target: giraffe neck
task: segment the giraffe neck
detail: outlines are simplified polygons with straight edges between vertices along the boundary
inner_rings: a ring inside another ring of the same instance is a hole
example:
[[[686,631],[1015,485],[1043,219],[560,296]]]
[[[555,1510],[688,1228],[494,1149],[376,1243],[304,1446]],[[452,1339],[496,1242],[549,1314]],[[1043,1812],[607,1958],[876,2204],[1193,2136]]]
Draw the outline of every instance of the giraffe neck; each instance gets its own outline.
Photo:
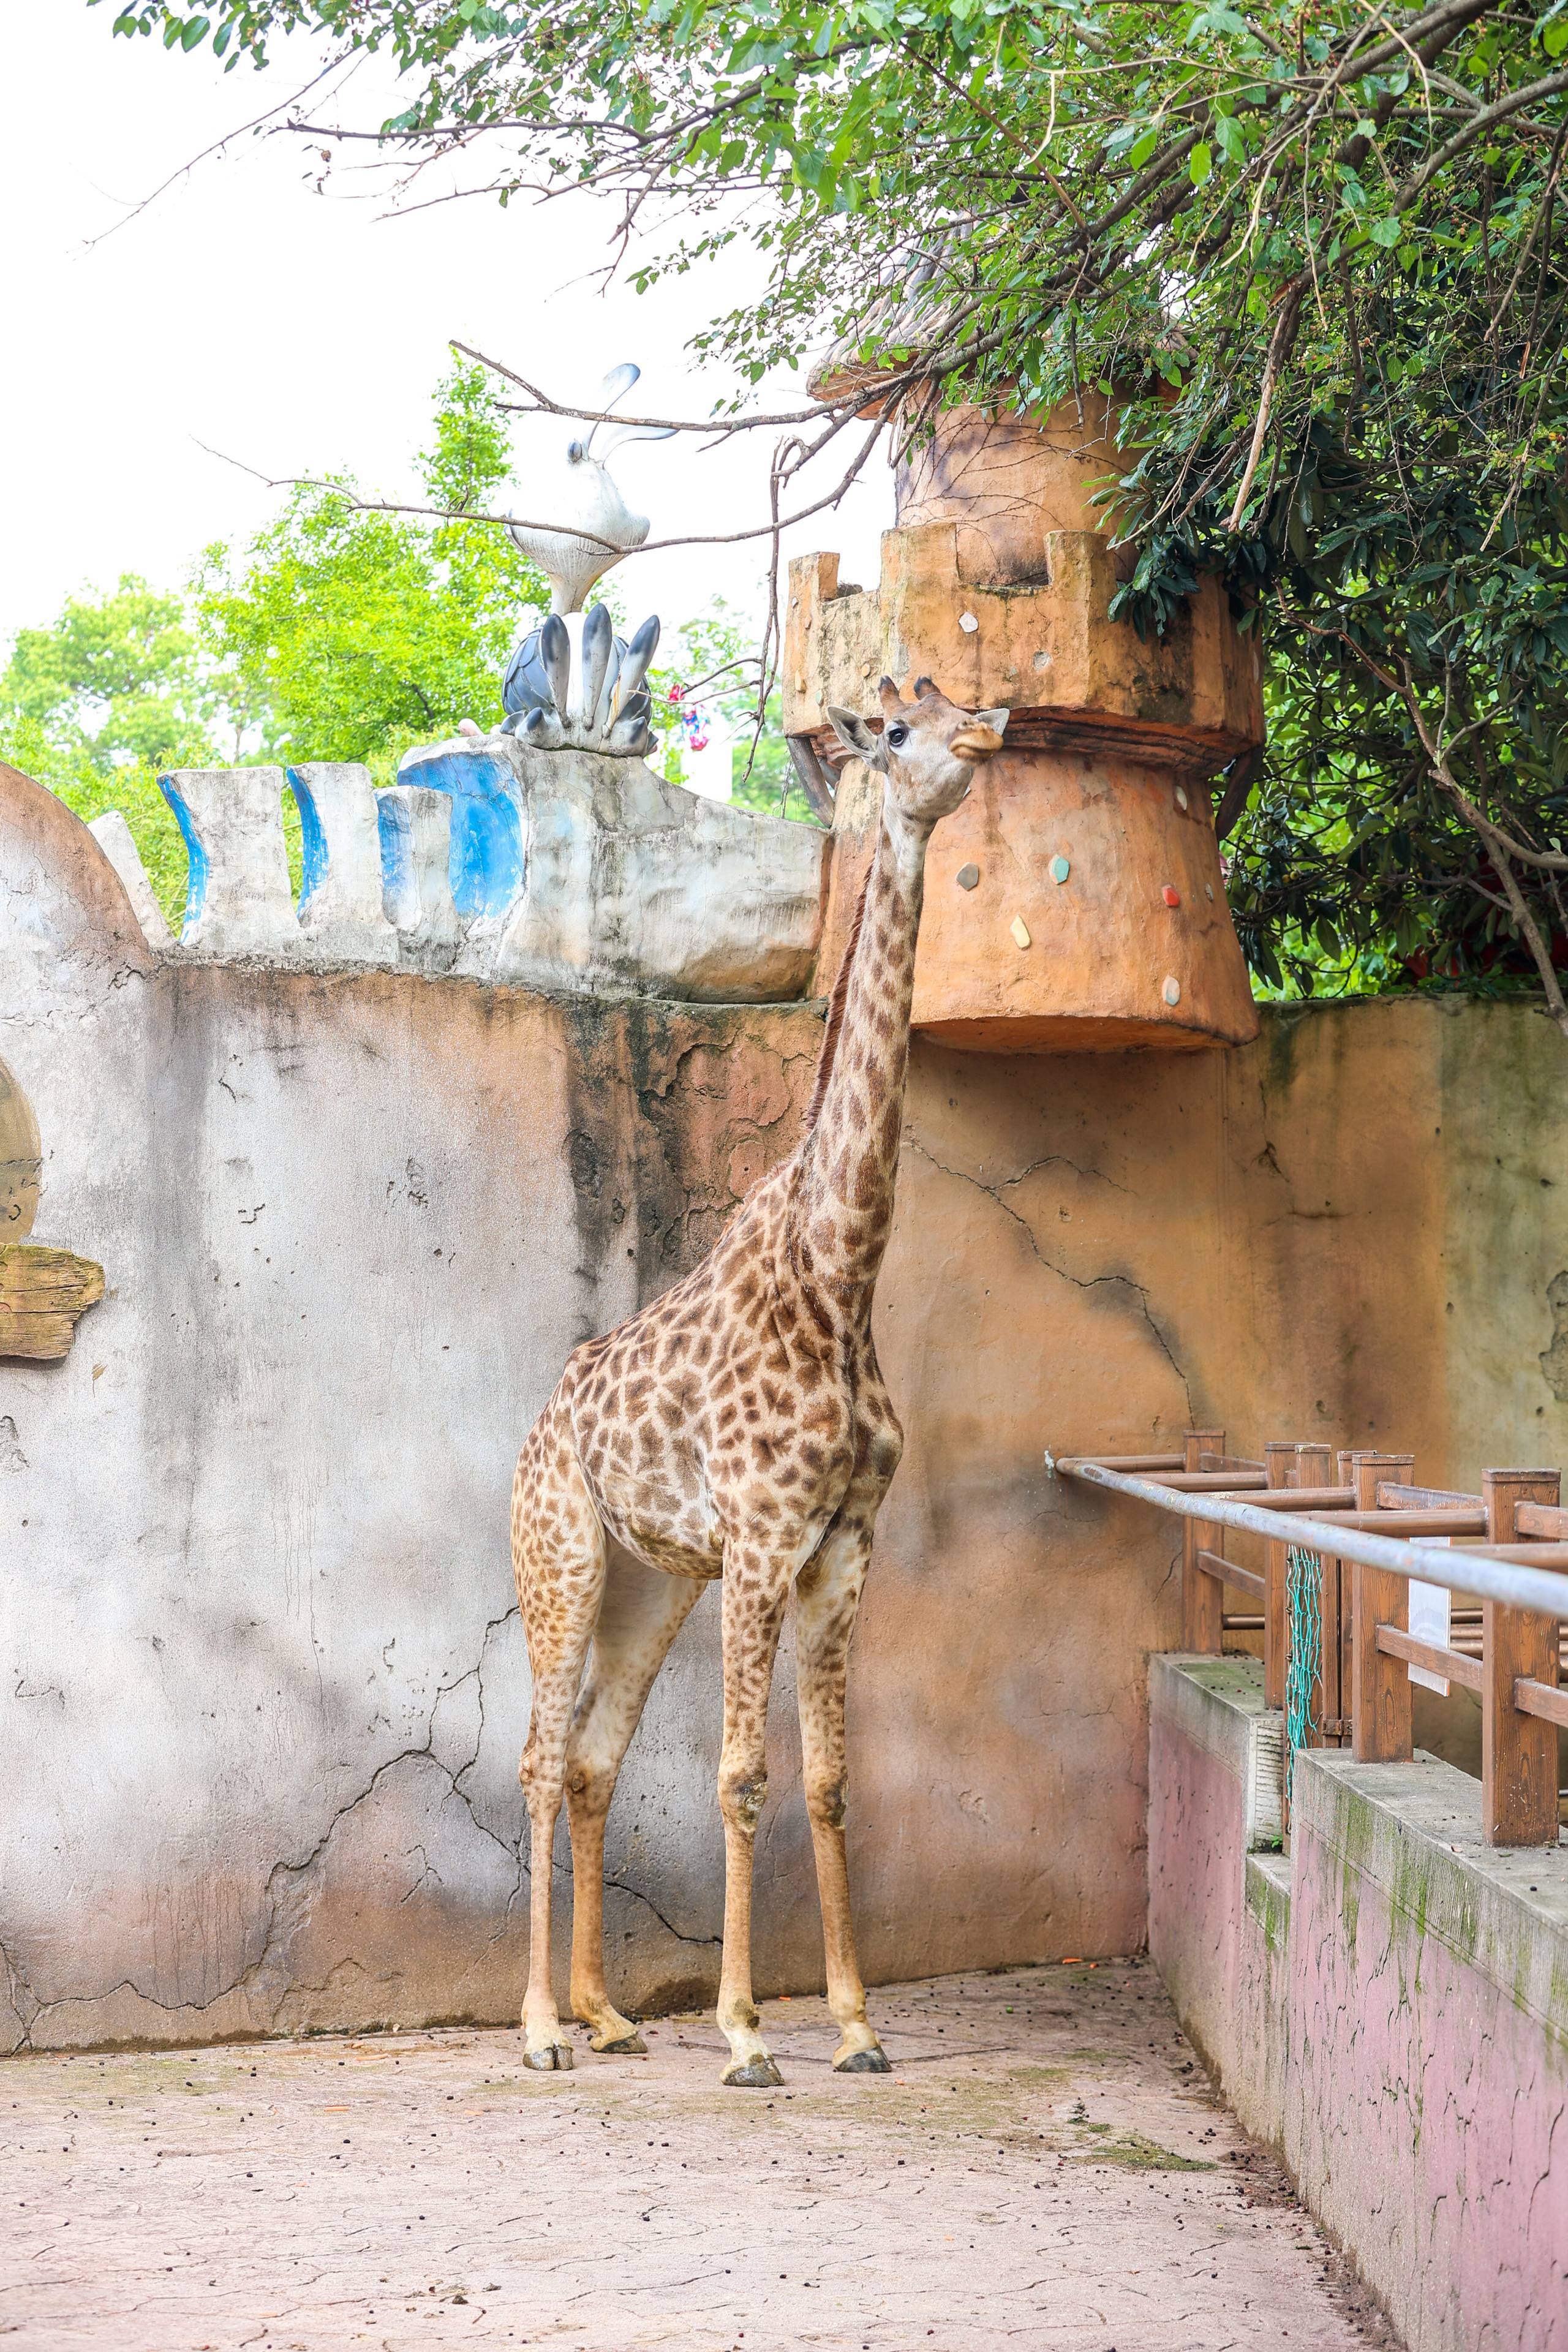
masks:
[[[917,940],[923,898],[924,862],[931,828],[907,820],[886,793],[832,1063],[803,1152],[790,1237],[791,1255],[804,1284],[820,1294],[833,1324],[863,1322],[890,1231],[902,1118]]]

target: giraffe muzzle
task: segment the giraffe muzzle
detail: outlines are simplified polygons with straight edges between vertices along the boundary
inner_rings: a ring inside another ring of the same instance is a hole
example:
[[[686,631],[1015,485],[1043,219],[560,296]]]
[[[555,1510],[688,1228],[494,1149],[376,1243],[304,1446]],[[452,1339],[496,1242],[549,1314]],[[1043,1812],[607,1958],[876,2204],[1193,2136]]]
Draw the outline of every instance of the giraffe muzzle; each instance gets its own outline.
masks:
[[[1003,738],[988,726],[973,725],[963,728],[952,740],[949,748],[954,755],[965,761],[982,761],[989,759],[1003,748]]]

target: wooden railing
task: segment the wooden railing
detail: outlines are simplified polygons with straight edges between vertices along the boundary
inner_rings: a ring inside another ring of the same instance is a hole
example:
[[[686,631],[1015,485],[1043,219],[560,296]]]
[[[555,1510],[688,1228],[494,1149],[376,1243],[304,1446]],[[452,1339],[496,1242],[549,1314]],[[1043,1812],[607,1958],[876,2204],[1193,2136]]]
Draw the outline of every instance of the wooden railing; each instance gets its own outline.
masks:
[[[1301,1719],[1302,1745],[1350,1745],[1360,1761],[1407,1761],[1412,1754],[1411,1667],[1479,1693],[1482,1711],[1482,1811],[1486,1842],[1500,1847],[1558,1843],[1557,1731],[1568,1724],[1563,1650],[1568,1601],[1568,1509],[1562,1507],[1558,1470],[1488,1469],[1479,1495],[1416,1486],[1413,1455],[1366,1450],[1334,1453],[1324,1444],[1268,1443],[1261,1459],[1227,1454],[1222,1430],[1189,1430],[1180,1452],[1059,1459],[1058,1474],[1141,1499],[1184,1519],[1184,1647],[1198,1654],[1220,1654],[1224,1640],[1223,1588],[1227,1585],[1255,1600],[1261,1622],[1265,1703]],[[1412,1579],[1480,1603],[1438,1643],[1410,1633],[1408,1603]],[[1263,1538],[1261,1571],[1225,1557],[1226,1528]],[[1291,1575],[1301,1622],[1316,1654],[1291,1656]]]

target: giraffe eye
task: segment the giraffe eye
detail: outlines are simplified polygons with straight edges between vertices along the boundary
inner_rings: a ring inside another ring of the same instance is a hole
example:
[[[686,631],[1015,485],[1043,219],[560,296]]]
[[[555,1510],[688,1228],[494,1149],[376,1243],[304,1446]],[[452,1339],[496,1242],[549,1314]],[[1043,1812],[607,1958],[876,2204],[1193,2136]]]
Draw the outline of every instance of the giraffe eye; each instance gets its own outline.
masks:
[[[908,739],[908,728],[902,725],[895,725],[887,730],[887,741],[894,747],[901,746]]]

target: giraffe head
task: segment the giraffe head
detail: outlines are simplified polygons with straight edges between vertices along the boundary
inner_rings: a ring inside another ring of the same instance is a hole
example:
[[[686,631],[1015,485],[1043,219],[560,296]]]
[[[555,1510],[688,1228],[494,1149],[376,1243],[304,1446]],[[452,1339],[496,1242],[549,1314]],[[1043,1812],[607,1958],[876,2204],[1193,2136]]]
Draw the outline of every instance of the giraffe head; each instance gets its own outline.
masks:
[[[1009,712],[1003,708],[972,713],[951,702],[927,677],[915,680],[910,702],[904,702],[894,681],[884,676],[878,689],[884,720],[879,734],[855,713],[830,705],[827,714],[837,735],[848,750],[885,774],[889,792],[905,818],[929,826],[953,811],[968,793],[974,767],[999,752]]]

